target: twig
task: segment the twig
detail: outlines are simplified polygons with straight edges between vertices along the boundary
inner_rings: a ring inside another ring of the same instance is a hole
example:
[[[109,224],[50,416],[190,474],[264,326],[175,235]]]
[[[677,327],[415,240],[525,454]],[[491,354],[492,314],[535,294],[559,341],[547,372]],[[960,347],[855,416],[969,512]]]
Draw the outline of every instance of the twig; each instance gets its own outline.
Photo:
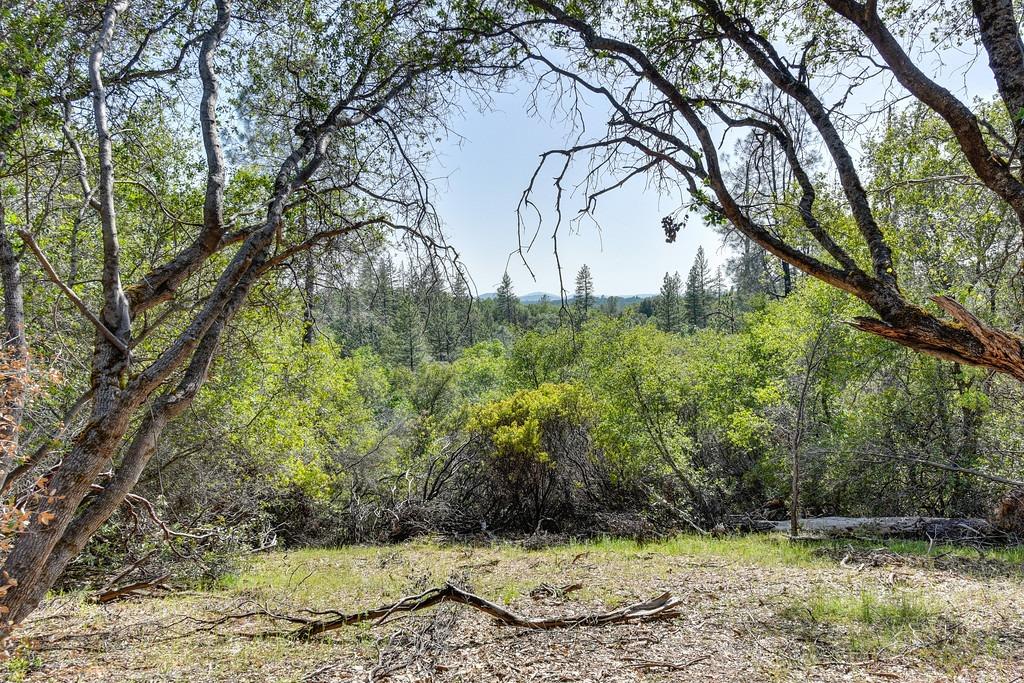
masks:
[[[215,536],[216,532],[210,532],[200,535],[177,531],[170,529],[166,523],[158,515],[152,502],[145,498],[137,494],[128,493],[125,498],[126,502],[141,504],[146,511],[151,520],[160,527],[165,537],[168,541],[173,537],[197,540],[203,540]]]
[[[633,658],[627,658],[622,661],[627,661],[636,662],[635,664],[631,664],[629,668],[646,669],[664,668],[676,671],[680,670],[684,670],[700,662],[710,658],[711,655],[704,655],[684,663],[678,664],[673,662],[648,660]]]
[[[115,585],[147,561],[156,553],[156,549],[154,549],[145,554],[136,561],[132,563],[108,581],[101,592],[105,592],[110,591],[113,587]]]
[[[33,253],[50,280],[60,288],[92,324],[119,350],[126,355],[131,354],[128,346],[119,338],[94,314],[80,297],[66,284],[60,278],[29,232],[20,228],[17,232],[25,243]]]

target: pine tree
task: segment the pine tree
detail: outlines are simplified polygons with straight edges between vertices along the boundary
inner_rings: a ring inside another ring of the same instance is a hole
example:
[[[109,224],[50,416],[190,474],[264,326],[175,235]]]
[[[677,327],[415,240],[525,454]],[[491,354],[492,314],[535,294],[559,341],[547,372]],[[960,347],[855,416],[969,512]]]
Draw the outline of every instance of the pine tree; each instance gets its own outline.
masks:
[[[517,323],[517,311],[519,302],[514,292],[511,279],[507,272],[503,276],[500,284],[497,290],[498,315],[506,324],[513,325]]]
[[[682,332],[684,321],[684,310],[682,296],[682,283],[680,275],[677,271],[673,274],[665,274],[660,292],[655,308],[655,314],[658,328],[666,332]]]
[[[585,322],[593,305],[594,291],[592,275],[589,267],[585,263],[580,269],[577,274],[575,282],[575,292],[574,305],[576,312],[576,318],[579,323]]]
[[[392,316],[385,335],[384,349],[390,361],[396,365],[403,366],[414,371],[427,358],[422,317],[414,299],[408,291],[403,291],[395,297]]]
[[[452,361],[455,355],[461,334],[461,322],[452,295],[445,291],[439,289],[431,292],[427,304],[427,333],[431,348],[433,357],[442,361]]]
[[[467,284],[460,274],[452,285],[452,307],[458,334],[459,346],[471,346],[478,341],[480,334],[480,317],[479,306],[474,304]]]
[[[687,320],[690,325],[697,328],[702,328],[707,326],[710,270],[703,248],[699,247],[688,275],[685,296]]]

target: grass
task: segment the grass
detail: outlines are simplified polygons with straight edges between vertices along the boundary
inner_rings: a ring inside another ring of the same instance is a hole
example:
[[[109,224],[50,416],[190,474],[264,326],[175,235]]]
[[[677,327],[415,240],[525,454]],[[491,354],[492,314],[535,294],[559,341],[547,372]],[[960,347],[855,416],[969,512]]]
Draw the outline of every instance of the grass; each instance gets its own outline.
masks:
[[[674,558],[721,560],[748,566],[823,567],[833,564],[803,544],[793,544],[781,537],[752,536],[718,537],[681,536],[659,542],[643,543],[625,539],[604,538],[526,551],[512,542],[483,547],[440,544],[424,540],[395,547],[353,546],[335,549],[307,549],[265,554],[248,560],[239,574],[227,577],[217,584],[218,589],[238,593],[257,591],[268,593],[288,593],[296,599],[315,599],[326,594],[352,593],[391,596],[402,593],[415,583],[435,585],[466,572],[475,573],[480,587],[494,592],[505,601],[512,601],[534,585],[506,574],[473,572],[492,564],[498,565],[526,557],[540,563],[558,566],[572,565],[576,559],[584,555],[590,563],[612,564],[628,574],[633,568],[646,573],[672,562]],[[429,563],[421,562],[423,555],[430,555]]]
[[[982,554],[972,548],[903,541],[876,542],[848,541],[792,542],[780,535],[752,534],[720,537],[683,535],[650,543],[618,538],[600,538],[529,550],[511,542],[476,548],[421,540],[397,546],[352,546],[335,549],[307,549],[265,554],[248,560],[237,575],[226,577],[214,588],[236,594],[256,593],[270,597],[288,596],[290,600],[334,607],[340,602],[366,604],[365,596],[375,595],[388,600],[456,578],[472,578],[472,586],[492,598],[511,604],[538,583],[507,572],[488,571],[488,566],[505,566],[529,557],[535,566],[547,566],[551,577],[566,576],[566,583],[579,578],[577,563],[584,557],[586,566],[601,565],[614,568],[616,574],[627,579],[669,571],[681,558],[690,564],[713,563],[750,567],[821,569],[832,567],[847,549],[868,552],[882,548],[899,555],[922,559],[926,567],[938,569],[933,560],[961,559],[964,571],[984,574],[976,564]],[[1024,575],[1024,547],[984,550],[984,561],[998,566],[1004,575]],[[620,596],[590,585],[576,597],[622,601]]]
[[[7,676],[4,680],[9,681],[9,683],[20,683],[25,680],[34,667],[38,665],[38,658],[21,654],[15,654],[4,662]]]
[[[529,614],[574,613],[612,608],[668,590],[684,600],[686,617],[669,626],[659,623],[617,628],[606,633],[607,645],[575,652],[576,637],[518,635],[510,638],[486,619],[462,610],[451,638],[469,653],[441,660],[453,680],[481,680],[466,662],[516,660],[521,668],[552,666],[548,659],[585,660],[593,670],[635,654],[617,649],[634,635],[657,643],[649,657],[693,659],[720,647],[736,653],[737,669],[789,681],[804,673],[800,666],[814,666],[817,673],[842,661],[886,661],[905,656],[912,671],[957,671],[975,661],[1017,672],[1006,648],[1024,649],[1016,636],[998,644],[992,637],[1007,620],[1024,622],[1020,548],[989,552],[982,561],[977,551],[912,543],[793,543],[781,536],[747,535],[722,537],[682,536],[648,543],[606,538],[528,550],[512,542],[483,546],[447,545],[425,540],[387,547],[359,546],[269,553],[247,558],[237,573],[206,589],[162,598],[128,601],[101,608],[73,595],[60,596],[63,613],[39,624],[41,634],[56,623],[68,624],[81,651],[72,649],[72,664],[61,663],[66,650],[19,656],[0,667],[0,679],[33,681],[65,680],[53,674],[54,667],[90,666],[111,675],[90,673],[80,680],[296,681],[329,662],[371,667],[394,631],[363,625],[336,631],[326,640],[310,643],[241,636],[267,630],[272,625],[259,619],[230,625],[217,632],[155,639],[124,625],[179,622],[186,615],[204,618],[261,604],[286,613],[304,609],[353,611],[385,603],[455,578],[483,596]],[[926,559],[894,565],[837,566],[850,547],[866,554],[883,547],[895,554]],[[534,601],[528,594],[541,582],[556,585],[581,583],[584,587],[561,600]],[[984,574],[961,570],[960,564],[995,561],[1014,567],[1014,572]],[[413,631],[431,618],[427,615],[399,621],[394,628]],[[728,664],[720,651],[708,664],[716,675]],[[960,558],[955,567],[939,566],[932,558]],[[537,669],[530,674],[541,679],[553,671]],[[723,674],[714,680],[740,680]],[[616,670],[634,671],[621,662]],[[117,677],[127,670],[135,677]]]
[[[795,620],[804,620],[814,623],[828,622],[892,630],[917,627],[933,621],[939,613],[933,605],[928,604],[920,594],[906,591],[894,591],[879,593],[863,590],[855,594],[844,594],[824,592],[817,592],[808,597],[802,597],[785,607],[780,614],[784,618]]]
[[[856,661],[869,661],[902,656],[912,653],[920,660],[928,662],[948,675],[954,677],[977,658],[986,655],[997,658],[1006,656],[996,635],[983,633],[969,633],[960,622],[955,610],[917,591],[901,589],[873,590],[862,589],[848,593],[818,590],[790,601],[779,610],[778,616],[797,625],[797,638],[810,644],[807,651],[809,663],[816,664],[825,659],[848,659]]]
[[[928,557],[948,556],[975,560],[981,558],[1000,562],[1020,568],[1024,567],[1024,546],[998,547],[985,549],[981,549],[971,546],[962,546],[944,544],[934,545],[923,541],[897,540],[884,542],[883,547],[898,554]],[[855,546],[863,549],[879,547],[878,543],[872,543],[864,541],[856,541]]]
[[[827,559],[817,556],[812,547],[805,544],[793,543],[781,536],[749,534],[723,537],[683,535],[660,541],[643,543],[627,539],[603,538],[576,543],[542,552],[571,553],[589,553],[596,556],[621,558],[658,557],[662,558],[685,557],[692,559],[704,559],[725,560],[733,563],[754,566],[777,567],[822,567],[831,564]]]

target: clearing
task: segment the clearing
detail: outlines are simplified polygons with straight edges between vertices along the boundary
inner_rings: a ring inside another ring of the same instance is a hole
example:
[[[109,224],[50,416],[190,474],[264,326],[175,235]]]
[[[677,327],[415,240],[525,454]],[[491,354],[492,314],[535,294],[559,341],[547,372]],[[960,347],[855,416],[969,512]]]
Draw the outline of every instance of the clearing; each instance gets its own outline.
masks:
[[[751,535],[717,539],[689,536],[648,544],[610,540],[529,550],[518,544],[451,546],[420,541],[398,546],[284,552],[249,558],[237,576],[205,589],[96,605],[82,593],[55,595],[22,631],[26,643],[6,666],[9,681],[429,681],[892,681],[1024,681],[1024,549],[986,551],[903,542],[876,544],[833,542],[795,544],[774,536]],[[260,615],[210,625],[222,615],[269,611],[278,614],[299,614],[303,609],[351,612],[384,604],[448,581],[530,616],[574,614],[614,608],[668,591],[683,601],[682,615],[669,620],[541,632],[506,627],[465,606],[445,604],[421,612],[393,616],[387,624],[347,626],[307,643],[266,633],[284,626]],[[564,594],[556,588],[577,583],[583,587]]]

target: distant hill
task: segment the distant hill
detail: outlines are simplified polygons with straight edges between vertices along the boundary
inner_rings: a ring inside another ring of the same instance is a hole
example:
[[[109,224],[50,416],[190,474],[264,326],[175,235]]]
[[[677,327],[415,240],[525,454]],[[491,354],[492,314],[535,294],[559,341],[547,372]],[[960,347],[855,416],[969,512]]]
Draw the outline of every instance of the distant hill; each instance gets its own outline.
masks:
[[[612,296],[616,297],[621,305],[627,305],[638,302],[644,299],[656,296],[655,294],[631,294],[629,295],[597,295],[594,297],[595,305],[598,305]],[[560,295],[544,292],[532,292],[518,297],[520,302],[526,304],[533,304],[540,303],[546,297],[549,302],[556,303],[560,301]],[[479,299],[484,300],[488,300],[493,299],[497,296],[495,292],[488,292],[479,295]],[[574,300],[575,296],[569,293],[566,300],[570,301]]]

